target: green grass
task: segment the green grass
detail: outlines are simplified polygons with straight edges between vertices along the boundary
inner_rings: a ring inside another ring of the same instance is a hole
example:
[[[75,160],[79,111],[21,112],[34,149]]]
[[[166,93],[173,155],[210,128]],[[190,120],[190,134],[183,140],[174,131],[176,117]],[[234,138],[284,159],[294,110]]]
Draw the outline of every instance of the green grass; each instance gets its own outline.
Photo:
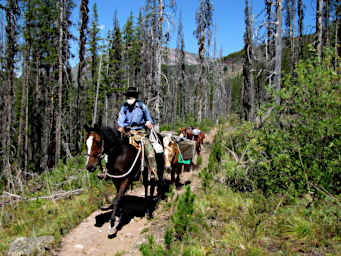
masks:
[[[95,173],[90,174],[84,169],[84,158],[75,158],[64,165],[60,163],[59,167],[44,174],[38,178],[30,180],[25,187],[25,191],[20,195],[26,198],[33,198],[45,195],[50,195],[57,191],[66,191],[78,189],[83,189],[83,194],[58,200],[52,200],[40,199],[32,201],[22,201],[18,203],[7,205],[0,209],[1,224],[0,227],[0,255],[6,254],[12,241],[21,236],[28,237],[34,237],[46,235],[51,235],[55,237],[57,247],[63,236],[103,203],[104,197],[103,195],[109,191],[113,192],[113,186],[104,182],[98,180]],[[33,192],[38,185],[39,191]]]
[[[141,252],[146,255],[262,255],[340,255],[341,249],[341,218],[340,196],[319,198],[315,198],[310,194],[295,196],[289,193],[272,194],[265,196],[259,189],[251,192],[238,192],[233,190],[227,185],[226,178],[227,169],[235,166],[234,161],[229,154],[223,151],[221,164],[216,163],[212,164],[212,171],[205,168],[200,176],[202,180],[203,187],[196,192],[192,214],[178,207],[180,201],[178,197],[167,204],[166,211],[181,220],[181,212],[188,226],[182,235],[182,239],[177,238],[176,229],[177,222],[173,221],[168,224],[166,243],[158,244],[152,239],[141,246]],[[228,125],[220,127],[224,131],[216,141],[224,140],[226,133],[235,131]],[[210,161],[214,161],[214,157],[217,152],[213,152]]]
[[[197,166],[200,166],[201,165],[203,160],[202,161],[202,156],[198,156],[197,161]]]

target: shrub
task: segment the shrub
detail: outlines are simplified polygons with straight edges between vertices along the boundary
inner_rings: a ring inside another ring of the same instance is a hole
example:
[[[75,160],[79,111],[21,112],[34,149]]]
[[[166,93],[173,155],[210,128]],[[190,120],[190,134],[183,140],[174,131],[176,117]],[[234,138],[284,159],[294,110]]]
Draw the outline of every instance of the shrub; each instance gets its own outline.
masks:
[[[281,190],[288,190],[295,194],[315,190],[329,192],[335,194],[341,193],[341,98],[340,77],[332,65],[331,56],[327,55],[320,64],[319,59],[311,59],[299,63],[294,73],[284,76],[282,89],[279,94],[282,101],[280,106],[274,105],[269,120],[259,129],[255,129],[249,124],[245,124],[228,138],[228,147],[242,159],[237,165],[244,173],[256,186],[266,192],[277,192]]]
[[[190,186],[186,186],[186,190],[184,194],[180,196],[177,202],[175,211],[173,215],[172,214],[171,219],[174,229],[176,238],[180,240],[181,240],[185,237],[186,233],[192,231],[194,226],[193,220],[194,204],[195,195],[191,192],[191,190]]]

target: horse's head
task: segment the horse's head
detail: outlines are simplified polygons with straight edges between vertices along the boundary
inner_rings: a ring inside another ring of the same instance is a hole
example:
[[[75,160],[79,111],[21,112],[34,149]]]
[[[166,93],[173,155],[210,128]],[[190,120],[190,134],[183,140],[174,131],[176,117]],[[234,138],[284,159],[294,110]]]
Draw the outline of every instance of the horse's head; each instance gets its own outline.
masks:
[[[182,138],[187,138],[187,134],[188,134],[187,128],[179,128],[179,136]]]
[[[100,162],[101,157],[103,152],[103,139],[101,134],[100,129],[96,124],[94,128],[91,128],[86,125],[84,127],[88,134],[87,135],[86,140],[87,154],[86,169],[91,172],[95,171],[97,166]]]

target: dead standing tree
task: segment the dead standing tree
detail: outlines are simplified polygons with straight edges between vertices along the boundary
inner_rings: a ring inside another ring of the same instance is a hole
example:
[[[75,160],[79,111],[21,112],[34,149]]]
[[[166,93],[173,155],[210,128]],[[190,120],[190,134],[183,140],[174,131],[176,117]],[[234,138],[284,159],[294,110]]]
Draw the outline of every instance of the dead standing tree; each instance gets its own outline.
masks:
[[[240,118],[241,120],[254,121],[255,117],[255,97],[254,76],[253,74],[254,70],[253,53],[252,32],[252,28],[251,17],[248,2],[248,0],[246,0],[245,5],[245,20],[246,30],[244,36],[244,52],[243,75],[243,81],[241,95],[241,105]]]
[[[82,0],[80,7],[81,17],[81,23],[79,37],[79,61],[77,73],[77,87],[76,110],[76,134],[74,142],[76,146],[76,152],[80,152],[81,146],[80,147],[81,137],[81,131],[82,123],[85,122],[85,112],[82,106],[82,101],[85,97],[82,94],[86,91],[83,87],[83,82],[82,78],[85,65],[85,54],[87,38],[87,28],[89,19],[88,15],[89,11],[88,6],[88,0]]]
[[[282,0],[277,0],[276,7],[276,26],[275,47],[275,63],[274,84],[274,89],[278,92],[279,92],[281,88],[281,84],[282,54]],[[276,98],[276,105],[280,105],[281,100],[279,95],[277,95]]]
[[[11,172],[12,150],[12,133],[13,121],[12,117],[13,115],[14,93],[14,79],[15,57],[18,51],[17,42],[16,43],[17,37],[17,19],[19,15],[19,9],[17,0],[8,0],[6,9],[6,29],[5,27],[7,43],[6,48],[6,55],[7,66],[6,70],[7,82],[5,90],[5,122],[5,129],[2,143],[3,147],[3,162],[4,172],[10,191],[14,186]]]
[[[56,130],[55,137],[56,148],[55,153],[55,160],[56,164],[57,164],[61,154],[61,143],[62,109],[62,104],[63,82],[63,34],[64,12],[64,0],[60,0],[58,3],[59,9],[59,34],[58,55],[58,92],[57,96],[58,100],[57,105],[56,122],[56,126],[55,128]]]
[[[316,23],[315,42],[315,46],[317,53],[318,57],[321,58],[322,56],[322,31],[323,33],[322,26],[322,14],[323,4],[323,0],[316,0]]]
[[[205,55],[205,51],[209,48],[211,37],[211,32],[213,12],[213,6],[210,0],[201,0],[200,3],[199,8],[196,14],[196,21],[197,25],[196,29],[194,33],[198,41],[198,45],[199,47],[198,52],[200,65],[199,63],[199,76],[198,89],[197,91],[199,96],[198,99],[198,104],[197,121],[200,123],[202,119],[202,115],[204,96],[204,91],[205,87],[204,76],[205,71],[204,67]]]

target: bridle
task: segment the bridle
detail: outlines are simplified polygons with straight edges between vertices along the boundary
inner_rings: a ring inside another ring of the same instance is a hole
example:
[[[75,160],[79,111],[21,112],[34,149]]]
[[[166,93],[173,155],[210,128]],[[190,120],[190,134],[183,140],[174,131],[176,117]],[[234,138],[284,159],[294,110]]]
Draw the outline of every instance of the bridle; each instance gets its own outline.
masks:
[[[86,153],[83,155],[90,157],[92,157],[98,160],[100,160],[104,158],[105,157],[104,150],[104,144],[102,140],[102,137],[101,139],[101,149],[100,153],[95,155],[96,154],[90,154]]]

